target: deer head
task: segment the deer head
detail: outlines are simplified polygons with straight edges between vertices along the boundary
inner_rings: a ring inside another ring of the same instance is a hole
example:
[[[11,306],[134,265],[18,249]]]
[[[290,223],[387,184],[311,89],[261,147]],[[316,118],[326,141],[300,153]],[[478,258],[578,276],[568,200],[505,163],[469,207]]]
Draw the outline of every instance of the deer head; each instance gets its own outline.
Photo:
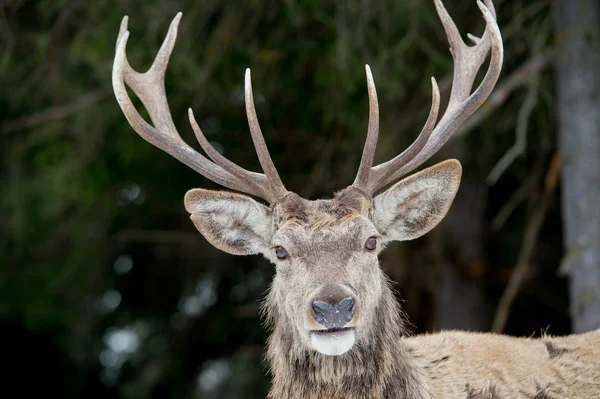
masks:
[[[433,0],[448,37],[455,66],[453,83],[448,107],[438,122],[439,92],[436,82],[432,77],[432,106],[424,128],[414,143],[397,157],[373,167],[379,124],[379,112],[375,86],[370,69],[365,66],[370,105],[368,133],[357,175],[352,185],[336,193],[332,199],[311,201],[303,198],[285,188],[270,157],[258,122],[253,100],[250,71],[245,72],[245,102],[250,131],[264,174],[248,171],[225,158],[208,142],[189,109],[189,119],[199,143],[210,159],[198,153],[181,139],[171,118],[164,87],[164,77],[170,55],[174,46],[181,12],[172,22],[165,40],[151,68],[143,74],[134,71],[128,63],[125,50],[128,38],[127,17],[122,22],[117,42],[113,73],[113,87],[118,102],[132,128],[146,140],[165,151],[204,176],[225,187],[267,200],[269,207],[248,196],[232,192],[192,189],[185,196],[185,207],[199,232],[215,247],[234,255],[262,254],[276,266],[276,272],[267,303],[268,311],[293,337],[297,348],[317,351],[325,355],[342,355],[355,345],[368,341],[382,295],[389,289],[379,266],[378,255],[389,242],[416,239],[434,228],[445,216],[459,187],[462,168],[457,160],[448,160],[400,180],[431,157],[449,138],[452,134],[489,96],[499,76],[503,55],[502,41],[491,0],[477,2],[487,25],[482,38],[468,35],[475,45],[466,45],[440,0]],[[130,86],[146,108],[154,126],[147,123],[137,112],[126,91],[126,85]],[[491,58],[487,73],[476,90],[471,93],[476,74],[490,52]]]

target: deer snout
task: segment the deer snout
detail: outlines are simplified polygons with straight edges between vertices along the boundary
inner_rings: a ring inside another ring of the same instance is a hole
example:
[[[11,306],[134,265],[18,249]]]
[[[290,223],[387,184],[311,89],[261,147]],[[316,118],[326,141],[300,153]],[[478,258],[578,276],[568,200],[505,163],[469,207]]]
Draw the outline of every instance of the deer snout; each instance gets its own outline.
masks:
[[[353,293],[344,285],[327,285],[318,290],[310,302],[311,311],[313,319],[321,328],[328,329],[333,329],[344,328],[347,324],[351,322],[354,316],[355,308],[355,301]]]

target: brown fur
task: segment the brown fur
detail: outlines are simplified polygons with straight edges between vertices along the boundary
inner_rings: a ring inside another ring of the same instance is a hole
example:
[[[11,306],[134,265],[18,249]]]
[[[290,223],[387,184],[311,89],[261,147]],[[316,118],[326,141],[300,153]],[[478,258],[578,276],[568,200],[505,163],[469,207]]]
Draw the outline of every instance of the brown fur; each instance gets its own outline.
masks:
[[[418,391],[410,390],[410,386],[422,386],[425,381],[425,376],[423,370],[413,369],[410,364],[410,348],[404,345],[398,345],[403,329],[403,324],[399,307],[388,286],[385,296],[377,308],[378,316],[372,330],[373,334],[368,341],[357,345],[349,352],[341,356],[324,356],[300,345],[293,330],[277,311],[276,296],[271,293],[266,300],[266,312],[277,315],[271,320],[274,328],[268,344],[268,358],[270,362],[274,379],[269,398],[302,398],[309,399],[334,398],[357,399],[398,397],[416,399],[421,397]],[[381,278],[385,280],[385,276],[381,273]]]
[[[417,238],[430,230],[444,217],[458,189],[461,170],[457,161],[446,161],[418,173],[396,184],[375,198],[369,198],[353,186],[341,191],[330,200],[308,201],[291,192],[275,205],[267,207],[243,195],[197,189],[186,194],[186,206],[200,232],[217,247],[234,254],[262,253],[276,265],[274,280],[263,306],[263,313],[271,332],[267,352],[274,381],[268,398],[303,399],[546,399],[600,397],[600,331],[566,337],[517,338],[499,335],[449,331],[410,337],[406,330],[402,312],[387,278],[379,267],[377,256],[388,241]],[[336,356],[325,355],[312,347],[311,331],[320,328],[311,311],[310,302],[316,293],[336,284],[351,292],[356,301],[352,320],[346,325],[353,328],[355,341],[348,351]],[[290,256],[283,260],[274,257],[273,247],[284,247]],[[365,242],[371,237],[378,237],[377,251],[365,250]]]
[[[341,399],[437,398],[442,399],[524,399],[593,398],[600,397],[600,331],[566,337],[545,336],[539,339],[517,338],[493,334],[450,331],[412,337],[407,336],[398,304],[386,282],[385,294],[378,309],[378,322],[372,330],[373,335],[367,344],[359,345],[340,357],[327,357],[299,346],[287,321],[278,316],[277,304],[272,295],[267,298],[265,311],[277,315],[271,319],[273,331],[268,344],[268,356],[273,376],[273,385],[268,398]],[[387,280],[382,273],[381,280]]]
[[[359,216],[367,212],[371,202],[362,193],[351,187],[337,193],[332,200],[322,200],[310,201],[302,198],[294,193],[290,193],[281,201],[274,206],[275,212],[277,216],[277,223],[281,225],[287,222],[311,227],[312,228],[321,228],[338,224],[342,224]]]

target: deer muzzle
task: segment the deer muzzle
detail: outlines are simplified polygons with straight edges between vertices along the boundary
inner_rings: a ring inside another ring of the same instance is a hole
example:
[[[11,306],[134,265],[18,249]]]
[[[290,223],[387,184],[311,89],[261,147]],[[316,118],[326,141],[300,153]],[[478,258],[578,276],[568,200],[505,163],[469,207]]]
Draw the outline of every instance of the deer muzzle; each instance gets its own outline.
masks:
[[[353,322],[357,305],[354,293],[347,286],[340,284],[329,284],[323,286],[314,293],[309,302],[310,309],[308,313],[310,319],[309,323],[310,327],[309,331],[312,345],[314,349],[325,355],[340,355],[350,350],[353,345],[355,340],[354,329],[355,324]]]

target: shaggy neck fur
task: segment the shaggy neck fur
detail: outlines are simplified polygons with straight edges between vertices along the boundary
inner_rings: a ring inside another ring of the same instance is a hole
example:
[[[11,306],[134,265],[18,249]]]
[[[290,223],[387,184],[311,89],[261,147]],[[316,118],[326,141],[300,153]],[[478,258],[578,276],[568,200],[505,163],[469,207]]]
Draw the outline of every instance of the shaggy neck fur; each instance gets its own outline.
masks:
[[[268,398],[328,399],[338,398],[349,399],[381,399],[385,398],[410,399],[425,398],[429,397],[425,375],[422,369],[417,365],[402,338],[404,331],[400,308],[386,280],[385,288],[367,338],[357,342],[349,352],[340,356],[326,356],[303,346],[296,328],[277,309],[270,293],[266,302],[267,317],[273,325],[273,332],[269,339],[267,356],[269,360],[273,377],[273,384]]]

